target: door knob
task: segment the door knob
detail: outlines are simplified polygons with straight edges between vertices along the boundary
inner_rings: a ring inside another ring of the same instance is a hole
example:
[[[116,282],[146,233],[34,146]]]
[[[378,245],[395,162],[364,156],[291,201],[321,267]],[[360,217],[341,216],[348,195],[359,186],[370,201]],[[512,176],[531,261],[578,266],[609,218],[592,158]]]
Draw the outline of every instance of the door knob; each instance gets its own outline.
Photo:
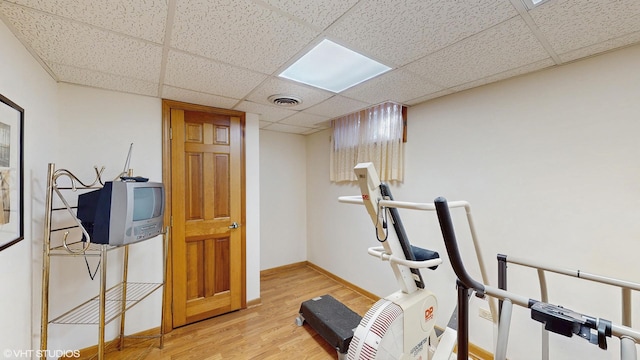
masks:
[[[237,229],[239,226],[240,225],[236,222],[234,222],[227,228],[232,229]]]

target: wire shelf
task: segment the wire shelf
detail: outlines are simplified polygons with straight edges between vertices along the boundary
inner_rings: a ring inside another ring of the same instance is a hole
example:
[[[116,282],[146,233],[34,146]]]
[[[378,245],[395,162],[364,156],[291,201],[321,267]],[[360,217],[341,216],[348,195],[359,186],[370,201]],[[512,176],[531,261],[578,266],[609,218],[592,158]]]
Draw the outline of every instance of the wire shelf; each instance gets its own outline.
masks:
[[[164,284],[160,283],[147,283],[130,282],[126,283],[120,283],[107,290],[105,294],[105,325],[118,317],[123,313],[123,289],[126,284],[126,300],[124,306],[124,311],[126,311],[144,299]],[[50,323],[57,324],[74,324],[78,325],[82,324],[93,325],[100,323],[100,297],[98,295],[64,314],[50,321]]]
[[[102,250],[103,244],[89,243],[82,241],[75,241],[77,242],[68,243],[66,248],[62,245],[51,247],[49,255],[54,256],[99,256]],[[106,251],[109,251],[123,247],[121,246],[116,246],[106,245]]]

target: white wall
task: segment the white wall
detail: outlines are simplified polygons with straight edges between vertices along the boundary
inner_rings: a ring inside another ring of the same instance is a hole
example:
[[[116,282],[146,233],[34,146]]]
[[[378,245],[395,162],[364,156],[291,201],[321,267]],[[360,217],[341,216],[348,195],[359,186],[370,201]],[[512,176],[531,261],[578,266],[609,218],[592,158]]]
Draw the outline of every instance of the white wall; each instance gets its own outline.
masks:
[[[409,109],[405,183],[391,185],[396,199],[431,203],[436,196],[444,196],[450,200],[468,200],[472,206],[484,259],[488,266],[491,282],[496,283],[496,253],[503,253],[590,272],[640,282],[636,256],[640,251],[640,210],[640,149],[637,145],[640,83],[640,73],[635,70],[640,60],[640,45],[623,50],[431,101]],[[342,194],[358,194],[355,186],[330,184],[328,180],[328,132],[310,135],[308,151],[308,187],[311,199],[308,214],[308,260],[380,296],[390,292],[396,287],[387,265],[365,255],[365,249],[375,243],[373,228],[363,209],[352,205],[337,204],[336,197]],[[571,279],[549,276],[550,302],[620,323],[620,291]],[[510,337],[509,358],[540,359],[539,324],[530,320],[528,311],[517,308]],[[551,359],[615,359],[618,355],[618,341],[609,339],[610,352],[605,352],[577,337],[570,339],[552,334]],[[412,243],[445,253],[435,215],[401,212]],[[430,287],[438,296],[442,311],[438,322],[442,327],[448,319],[455,301],[454,278],[447,261],[436,271],[422,273]],[[536,273],[509,266],[509,285],[513,292],[539,299]],[[471,341],[491,350],[492,334],[490,323],[478,317],[477,306],[486,307],[486,303],[475,301],[471,316]],[[479,277],[463,214],[453,213],[463,254],[473,276]],[[634,322],[637,328],[640,321],[636,307]],[[637,307],[639,297],[635,293],[633,301]]]
[[[260,172],[260,161],[261,157],[260,150],[259,116],[257,114],[247,113],[245,117],[246,122],[245,131],[245,157],[246,177],[245,181],[246,185],[246,216],[247,224],[245,224],[246,248],[246,278],[247,301],[255,300],[260,298],[260,280],[261,260],[260,256],[261,242],[261,218],[260,209],[261,203],[260,196],[260,185],[261,181]]]
[[[39,288],[35,288],[40,278],[42,223],[44,193],[46,186],[46,163],[55,157],[55,140],[57,136],[57,105],[56,84],[7,28],[4,24],[0,21],[0,42],[2,46],[0,53],[0,93],[18,105],[25,109],[24,135],[24,209],[25,239],[16,245],[0,252],[0,327],[0,351],[27,351],[38,347],[39,321],[32,321],[33,294],[40,294]]]
[[[307,196],[306,181],[306,141],[305,136],[260,130],[260,182],[261,244],[261,254],[260,261],[262,270],[307,260],[306,221]]]

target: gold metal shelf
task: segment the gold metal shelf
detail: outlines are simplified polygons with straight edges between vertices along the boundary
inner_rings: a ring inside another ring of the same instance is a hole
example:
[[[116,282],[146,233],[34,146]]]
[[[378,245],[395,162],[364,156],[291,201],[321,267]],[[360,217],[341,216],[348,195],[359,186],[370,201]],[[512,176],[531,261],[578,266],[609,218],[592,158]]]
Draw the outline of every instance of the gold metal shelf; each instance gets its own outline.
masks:
[[[83,241],[75,241],[77,242],[68,243],[66,248],[62,245],[51,247],[49,255],[52,256],[100,256],[101,251],[103,246],[106,246],[105,250],[109,252],[110,251],[123,248],[121,246],[117,247],[115,246],[105,245],[93,243],[87,243]]]
[[[126,283],[120,283],[108,289],[105,294],[105,325],[113,320],[118,318],[123,312],[128,310],[150,295],[156,290],[162,287],[163,283],[151,283],[130,282]],[[72,309],[49,322],[55,324],[97,325],[100,324],[99,317],[99,295]],[[123,301],[123,289],[125,290],[126,297]]]
[[[115,246],[81,241],[90,237],[77,216],[77,206],[72,206],[64,196],[74,192],[101,188],[104,183],[101,178],[103,169],[95,168],[96,178],[91,184],[80,181],[73,173],[65,169],[55,169],[55,165],[50,163],[48,169],[47,192],[45,208],[42,279],[41,325],[40,347],[41,351],[40,359],[46,360],[46,354],[50,324],[98,325],[98,360],[104,360],[105,344],[105,324],[120,318],[120,344],[124,343],[125,312],[166,284],[167,249],[169,241],[168,230],[162,234],[163,278],[162,283],[127,282],[129,245]],[[98,295],[59,316],[49,321],[50,266],[52,257],[100,257],[96,274],[99,268],[100,289]],[[116,249],[122,249],[123,271],[121,282],[106,290],[108,253]],[[163,347],[164,329],[163,310],[160,321],[160,348]],[[57,181],[62,178],[67,179],[69,186],[62,186]],[[64,207],[54,207],[54,201],[62,203]],[[71,233],[74,239],[68,239]],[[54,221],[53,212],[57,214]],[[53,227],[54,223],[60,227]],[[164,309],[164,295],[162,309]]]

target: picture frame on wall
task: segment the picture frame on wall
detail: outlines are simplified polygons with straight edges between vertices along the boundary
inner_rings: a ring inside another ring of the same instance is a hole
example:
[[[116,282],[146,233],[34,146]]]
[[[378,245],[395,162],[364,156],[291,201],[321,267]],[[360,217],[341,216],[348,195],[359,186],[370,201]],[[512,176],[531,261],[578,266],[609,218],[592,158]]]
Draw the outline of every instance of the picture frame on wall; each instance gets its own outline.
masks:
[[[24,173],[23,154],[23,144],[24,134],[23,130],[24,120],[24,109],[19,106],[0,93],[0,251],[4,250],[24,239],[24,200],[23,177]]]

